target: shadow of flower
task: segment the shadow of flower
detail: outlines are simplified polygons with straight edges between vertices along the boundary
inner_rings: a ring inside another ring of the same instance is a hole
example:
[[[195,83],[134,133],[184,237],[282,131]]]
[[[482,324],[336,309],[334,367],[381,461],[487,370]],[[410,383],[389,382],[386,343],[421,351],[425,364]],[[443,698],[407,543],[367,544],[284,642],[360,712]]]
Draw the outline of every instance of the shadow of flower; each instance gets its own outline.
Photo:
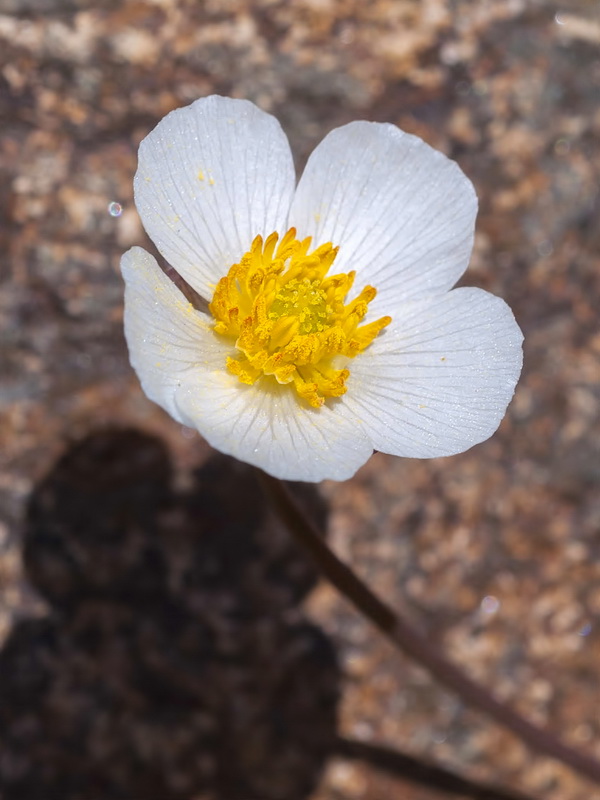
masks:
[[[96,432],[69,450],[30,497],[26,525],[25,563],[29,579],[51,608],[46,617],[17,624],[0,655],[0,725],[5,735],[0,761],[0,784],[4,800],[273,800],[304,800],[313,790],[334,743],[339,674],[334,649],[324,634],[304,619],[297,605],[316,582],[314,571],[269,514],[251,469],[218,455],[196,473],[186,491],[176,491],[168,455],[160,441],[132,429]],[[324,524],[325,511],[311,487],[302,487],[304,502]]]

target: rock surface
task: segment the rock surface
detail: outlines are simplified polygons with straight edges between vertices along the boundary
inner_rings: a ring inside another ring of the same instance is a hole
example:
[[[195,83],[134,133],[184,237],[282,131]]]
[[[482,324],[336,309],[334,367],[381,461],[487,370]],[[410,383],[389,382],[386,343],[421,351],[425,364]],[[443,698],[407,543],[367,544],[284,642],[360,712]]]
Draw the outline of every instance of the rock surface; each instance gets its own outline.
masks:
[[[361,739],[441,763],[465,775],[527,790],[545,800],[590,800],[599,791],[551,760],[535,757],[513,738],[436,685],[419,667],[398,656],[326,586],[317,580],[254,495],[245,469],[212,459],[205,445],[147,401],[129,367],[122,331],[121,253],[133,244],[147,244],[131,200],[137,144],[166,112],[211,92],[248,98],[280,117],[300,166],[327,130],[354,119],[390,120],[456,158],[476,186],[481,201],[475,250],[465,283],[489,289],[509,301],[526,336],[524,376],[498,435],[460,457],[419,463],[376,455],[351,482],[322,485],[331,544],[385,599],[407,612],[457,663],[533,719],[600,758],[600,624],[600,413],[599,250],[600,16],[594,0],[557,4],[540,0],[298,0],[180,0],[90,3],[86,0],[0,0],[0,499],[0,638],[1,704],[0,784],[2,800],[271,800],[434,800],[444,795],[335,755],[334,732]],[[247,512],[242,521],[228,505],[229,498]]]

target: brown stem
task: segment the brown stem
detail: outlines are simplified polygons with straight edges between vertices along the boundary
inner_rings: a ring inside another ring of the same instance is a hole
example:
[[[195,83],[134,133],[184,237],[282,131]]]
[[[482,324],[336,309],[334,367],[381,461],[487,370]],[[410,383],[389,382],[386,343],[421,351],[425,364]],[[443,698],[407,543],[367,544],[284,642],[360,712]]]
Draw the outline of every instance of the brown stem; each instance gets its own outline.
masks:
[[[449,794],[459,795],[470,800],[534,800],[529,796],[510,790],[503,789],[489,784],[483,784],[462,777],[448,770],[420,760],[413,756],[371,743],[346,739],[339,736],[335,743],[335,753],[344,758],[352,760],[360,760],[380,770],[414,783]]]
[[[533,750],[556,759],[597,784],[600,784],[600,763],[591,756],[574,749],[546,730],[528,721],[482,686],[471,679],[437,650],[420,631],[379,599],[358,576],[333,553],[310,521],[300,511],[286,486],[280,481],[264,473],[260,473],[262,484],[280,516],[296,539],[310,555],[319,569],[343,596],[383,632],[396,647],[423,666],[442,684],[456,693],[469,705],[483,712],[496,722],[508,729]]]

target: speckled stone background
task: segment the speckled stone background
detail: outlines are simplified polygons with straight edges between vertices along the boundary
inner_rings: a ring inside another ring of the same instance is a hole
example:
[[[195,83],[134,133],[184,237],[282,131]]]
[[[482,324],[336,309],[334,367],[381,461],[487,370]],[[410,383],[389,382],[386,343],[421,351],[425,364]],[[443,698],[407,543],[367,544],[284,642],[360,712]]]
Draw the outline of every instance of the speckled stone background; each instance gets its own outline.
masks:
[[[314,574],[263,505],[247,470],[211,454],[196,434],[177,425],[144,398],[129,366],[122,331],[121,252],[145,239],[131,199],[138,142],[166,112],[211,92],[249,98],[280,117],[300,166],[327,130],[358,117],[394,122],[456,158],[477,187],[481,206],[474,257],[465,282],[491,290],[509,301],[526,335],[524,374],[506,419],[494,439],[459,457],[419,463],[376,455],[351,482],[305,491],[304,499],[327,527],[331,545],[389,601],[418,623],[456,662],[531,718],[600,758],[600,260],[600,10],[597,0],[257,0],[103,0],[0,0],[0,494],[0,796],[5,800],[435,800],[448,796],[336,753],[336,736],[387,746],[482,780],[523,789],[544,800],[594,800],[600,791],[555,762],[535,756],[508,734],[440,688],[419,667],[397,655]],[[120,217],[106,211],[112,201],[123,205]]]

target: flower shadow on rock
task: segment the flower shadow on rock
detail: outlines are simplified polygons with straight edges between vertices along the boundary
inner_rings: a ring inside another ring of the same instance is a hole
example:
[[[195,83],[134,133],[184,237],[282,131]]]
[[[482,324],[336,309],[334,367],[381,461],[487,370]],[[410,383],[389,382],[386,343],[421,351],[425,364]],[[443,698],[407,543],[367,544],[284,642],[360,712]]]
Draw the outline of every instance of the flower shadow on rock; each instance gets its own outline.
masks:
[[[316,575],[266,512],[253,471],[222,456],[215,457],[194,475],[193,485],[184,492],[174,491],[168,454],[160,441],[138,432],[112,430],[93,434],[67,452],[30,498],[27,517],[25,559],[28,577],[51,607],[47,617],[18,622],[0,654],[0,724],[5,736],[0,761],[0,786],[4,800],[133,800],[189,800],[190,796],[223,800],[304,800],[314,788],[334,740],[339,676],[334,650],[325,635],[303,619],[296,605],[315,583]],[[303,486],[304,502],[312,508],[317,495]]]

